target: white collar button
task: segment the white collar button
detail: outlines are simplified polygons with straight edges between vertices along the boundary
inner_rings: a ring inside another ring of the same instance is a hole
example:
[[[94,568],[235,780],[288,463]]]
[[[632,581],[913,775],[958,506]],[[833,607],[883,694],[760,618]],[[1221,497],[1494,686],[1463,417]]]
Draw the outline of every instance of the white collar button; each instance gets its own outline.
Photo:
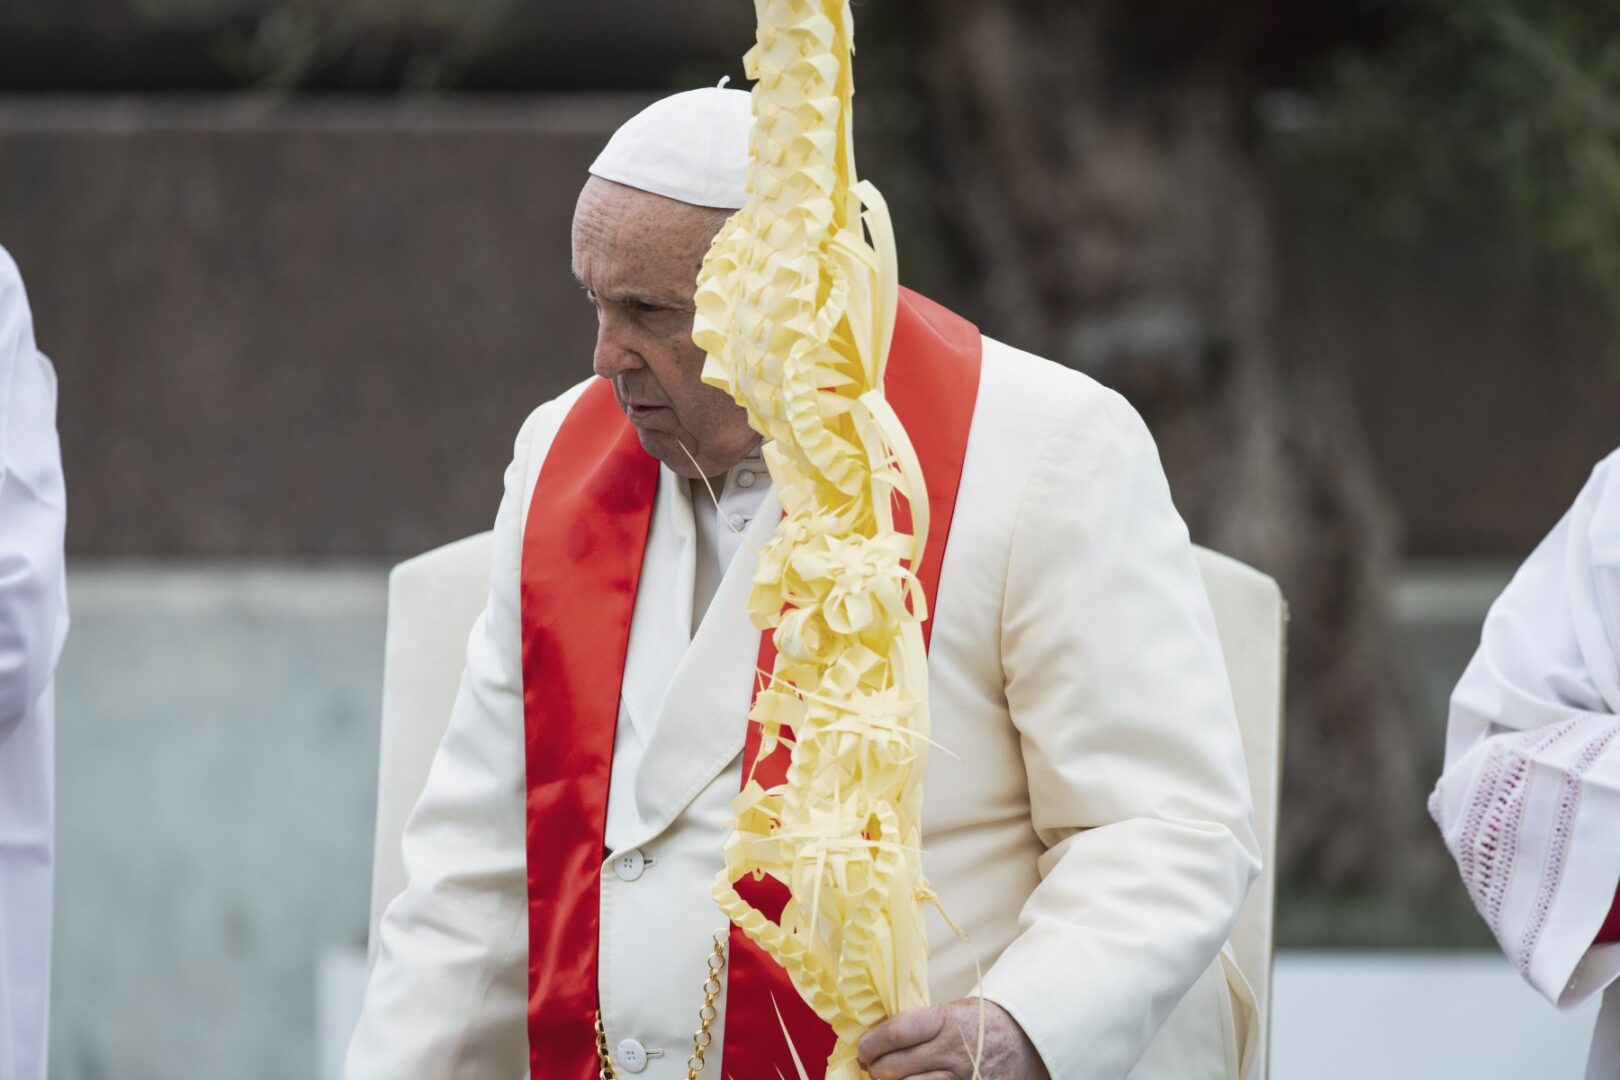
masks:
[[[631,1073],[640,1073],[645,1069],[648,1063],[648,1054],[643,1044],[634,1039],[625,1039],[619,1043],[616,1049],[616,1056],[622,1068]]]
[[[613,861],[613,867],[615,874],[621,881],[632,882],[641,877],[647,861],[639,850],[632,850],[623,854]]]

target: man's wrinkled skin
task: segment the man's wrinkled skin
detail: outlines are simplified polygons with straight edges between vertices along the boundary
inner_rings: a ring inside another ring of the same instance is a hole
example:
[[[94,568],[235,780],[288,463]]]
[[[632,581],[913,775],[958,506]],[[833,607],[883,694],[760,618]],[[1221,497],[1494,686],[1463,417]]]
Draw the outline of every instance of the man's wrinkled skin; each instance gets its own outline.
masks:
[[[712,239],[729,216],[728,211],[694,206],[592,176],[581,191],[572,226],[572,270],[598,313],[598,332],[592,367],[597,375],[612,382],[617,400],[636,429],[644,449],[682,477],[716,476],[729,470],[759,444],[761,437],[748,426],[744,409],[725,392],[700,382],[705,355],[692,341],[696,279]]]
[[[993,1002],[983,1001],[983,1047],[976,1074],[974,1058],[979,1045],[981,999],[968,998],[906,1011],[874,1027],[858,1044],[859,1059],[873,1080],[972,1080],[976,1075],[984,1080],[1051,1080],[1031,1041],[1010,1014]]]
[[[700,382],[705,355],[691,340],[697,275],[714,236],[730,212],[694,206],[592,176],[580,193],[572,227],[572,270],[598,313],[598,333],[592,369],[609,381],[647,452],[684,478],[713,477],[728,471],[759,444],[761,437],[748,426],[745,412],[727,393]],[[859,1050],[873,1080],[970,1080],[979,1027],[979,999],[964,999],[908,1011],[877,1026],[862,1040]],[[1036,1051],[1014,1019],[998,1006],[986,1002],[984,1055],[980,1075],[986,1080],[1049,1080]]]

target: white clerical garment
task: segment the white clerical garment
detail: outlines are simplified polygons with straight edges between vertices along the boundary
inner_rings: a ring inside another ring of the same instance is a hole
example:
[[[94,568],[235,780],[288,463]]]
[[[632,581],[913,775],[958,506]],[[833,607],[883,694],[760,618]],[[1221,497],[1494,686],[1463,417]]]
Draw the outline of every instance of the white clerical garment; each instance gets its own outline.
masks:
[[[985,338],[983,372],[942,574],[929,663],[933,738],[924,791],[923,868],[968,941],[930,919],[930,991],[937,1002],[971,994],[981,964],[984,993],[1019,1020],[1056,1080],[1235,1078],[1250,1021],[1216,959],[1258,866],[1244,763],[1216,630],[1188,540],[1145,426],[1122,399],[1083,376]],[[719,501],[744,533],[690,641],[702,514],[716,512],[666,469],[660,479],[627,649],[601,883],[599,1001],[620,1076],[684,1078],[712,933],[725,924],[708,891],[721,865],[760,636],[745,612],[756,556],[781,515],[770,491],[751,513],[741,494],[768,484],[747,462],[728,473]],[[526,1066],[525,778],[519,595],[522,532],[537,474],[577,389],[535,411],[519,436],[495,530],[491,597],[470,638],[468,665],[450,724],[402,843],[408,884],[381,921],[378,957],[347,1063],[349,1080],[520,1077]],[[704,1074],[727,1077],[717,1025]]]
[[[1452,696],[1444,769],[1429,805],[1473,899],[1510,960],[1534,987],[1559,1007],[1575,1007],[1620,977],[1620,944],[1593,945],[1620,883],[1620,457],[1619,452],[1598,465],[1571,510],[1530,556],[1489,611],[1480,646]],[[1611,991],[1600,1025],[1590,1075],[1607,1080],[1620,1075],[1620,997]]]
[[[10,256],[0,247],[0,1080],[45,1080],[51,936],[53,777],[53,702],[51,682],[68,626],[63,569],[65,497],[55,425],[56,379],[50,364],[35,346],[31,317],[21,278]]]

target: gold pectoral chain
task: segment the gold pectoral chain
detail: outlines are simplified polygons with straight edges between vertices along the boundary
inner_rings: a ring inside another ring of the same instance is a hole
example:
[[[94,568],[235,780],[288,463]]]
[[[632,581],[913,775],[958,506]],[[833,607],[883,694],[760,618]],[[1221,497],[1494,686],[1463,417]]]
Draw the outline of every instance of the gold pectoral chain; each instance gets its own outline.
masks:
[[[714,947],[707,959],[707,971],[703,989],[705,1000],[699,1012],[700,1024],[693,1036],[693,1052],[687,1063],[687,1080],[696,1080],[705,1065],[705,1053],[714,1040],[710,1029],[718,1014],[715,1004],[723,989],[719,979],[726,963],[725,951],[730,931],[722,930],[714,935]],[[595,1017],[595,1037],[600,1066],[599,1080],[618,1080],[609,1049],[601,1012],[597,1010]]]

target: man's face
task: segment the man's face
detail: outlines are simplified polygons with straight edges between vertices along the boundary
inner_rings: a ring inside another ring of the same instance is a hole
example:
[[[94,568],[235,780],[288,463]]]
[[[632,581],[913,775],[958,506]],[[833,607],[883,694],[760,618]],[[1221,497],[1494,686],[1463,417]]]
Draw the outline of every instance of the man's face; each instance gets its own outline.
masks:
[[[745,412],[727,393],[700,382],[705,355],[691,340],[696,279],[712,238],[729,215],[725,211],[693,206],[592,176],[581,191],[572,226],[572,270],[598,313],[598,331],[592,367],[597,375],[611,381],[618,403],[634,426],[645,450],[683,477],[714,476],[731,468],[757,445],[761,437],[748,426]]]

